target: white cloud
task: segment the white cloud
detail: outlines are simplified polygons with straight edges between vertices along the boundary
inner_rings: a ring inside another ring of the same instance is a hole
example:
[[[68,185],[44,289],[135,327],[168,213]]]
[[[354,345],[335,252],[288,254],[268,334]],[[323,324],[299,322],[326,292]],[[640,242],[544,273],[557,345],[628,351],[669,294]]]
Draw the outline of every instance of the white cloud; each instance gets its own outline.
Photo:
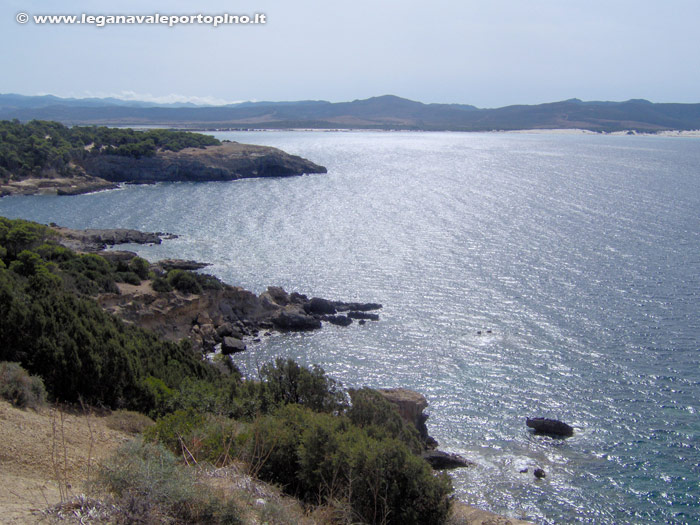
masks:
[[[172,93],[165,95],[154,95],[150,93],[138,93],[134,91],[123,91],[116,93],[110,93],[86,91],[80,94],[72,93],[64,96],[75,98],[116,98],[121,100],[132,101],[152,102],[161,104],[176,103],[191,103],[199,105],[212,105],[216,106],[235,103],[243,101],[237,101],[227,100],[211,96],[190,96]]]

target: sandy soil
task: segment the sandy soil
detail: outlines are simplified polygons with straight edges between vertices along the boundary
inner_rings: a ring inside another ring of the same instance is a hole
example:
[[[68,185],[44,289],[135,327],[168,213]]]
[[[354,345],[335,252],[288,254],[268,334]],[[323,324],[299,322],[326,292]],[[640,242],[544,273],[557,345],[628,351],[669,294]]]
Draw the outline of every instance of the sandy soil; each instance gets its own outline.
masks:
[[[4,401],[0,401],[0,524],[20,524],[37,523],[41,521],[40,511],[50,506],[85,492],[84,482],[95,470],[97,464],[112,453],[120,445],[131,437],[127,434],[107,428],[104,417],[71,415],[48,407],[38,412],[17,409]]]

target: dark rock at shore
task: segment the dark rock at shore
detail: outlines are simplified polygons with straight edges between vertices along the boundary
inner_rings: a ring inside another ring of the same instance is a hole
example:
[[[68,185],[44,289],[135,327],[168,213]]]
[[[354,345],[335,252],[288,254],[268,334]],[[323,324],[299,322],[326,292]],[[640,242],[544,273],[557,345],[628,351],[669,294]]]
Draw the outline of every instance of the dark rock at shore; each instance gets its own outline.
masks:
[[[244,342],[237,338],[226,336],[224,336],[221,345],[221,350],[224,355],[228,355],[234,353],[242,352],[246,350],[246,346]]]
[[[367,303],[347,302],[335,301],[333,304],[336,309],[341,312],[348,311],[359,311],[363,312],[381,309],[384,307],[378,303]]]
[[[281,310],[276,316],[271,319],[272,324],[277,328],[283,330],[297,331],[314,330],[322,327],[321,321],[314,317],[298,312],[283,310]]]
[[[473,467],[474,463],[456,454],[446,452],[438,450],[428,450],[423,453],[422,456],[431,466],[434,470],[442,470],[467,467]]]
[[[347,313],[347,317],[354,319],[359,319],[377,321],[379,320],[379,314],[374,314],[356,311],[351,311]]]
[[[533,473],[535,478],[540,479],[546,477],[546,474],[544,470],[540,468],[536,468]]]
[[[337,311],[332,301],[316,297],[313,297],[304,307],[305,313],[324,315],[331,315],[336,314]]]
[[[564,438],[573,436],[574,430],[571,426],[558,420],[545,418],[528,418],[526,422],[527,426],[534,429],[536,434],[541,434],[556,438]]]
[[[349,326],[353,322],[351,318],[343,315],[329,315],[325,316],[322,316],[320,320],[328,322],[334,325],[343,326]]]
[[[114,229],[92,229],[78,230],[57,226],[51,226],[54,231],[58,234],[58,242],[73,250],[93,252],[105,250],[109,244],[109,246],[128,243],[139,244],[160,244],[162,233],[142,232],[137,230],[120,228]]]

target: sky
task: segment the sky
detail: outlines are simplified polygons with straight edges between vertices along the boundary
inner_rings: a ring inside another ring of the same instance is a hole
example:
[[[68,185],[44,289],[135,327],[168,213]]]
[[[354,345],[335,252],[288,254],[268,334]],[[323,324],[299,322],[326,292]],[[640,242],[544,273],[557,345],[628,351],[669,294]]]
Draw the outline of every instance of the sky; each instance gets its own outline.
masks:
[[[326,100],[338,102],[391,94],[427,103],[458,103],[486,107],[541,103],[576,98],[587,100],[624,100],[641,97],[655,102],[700,103],[700,0],[482,0],[243,0],[185,2],[178,0],[103,1],[3,0],[0,5],[0,93],[49,94],[66,97],[115,97],[166,102],[224,103],[248,100]],[[41,25],[31,17],[44,14],[83,15],[176,15],[265,14],[265,25],[114,25],[99,27],[88,24]],[[19,13],[30,15],[27,24],[17,23]]]

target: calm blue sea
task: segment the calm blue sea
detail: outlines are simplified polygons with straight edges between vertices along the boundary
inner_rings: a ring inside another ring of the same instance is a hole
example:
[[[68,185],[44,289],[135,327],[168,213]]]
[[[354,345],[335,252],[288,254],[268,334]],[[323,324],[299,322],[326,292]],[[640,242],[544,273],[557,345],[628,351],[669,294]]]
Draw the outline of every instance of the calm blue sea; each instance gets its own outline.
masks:
[[[540,523],[700,523],[700,139],[589,135],[338,132],[251,132],[215,134],[220,138],[277,146],[328,167],[328,175],[218,183],[140,186],[76,197],[37,196],[0,199],[0,214],[75,227],[125,227],[177,233],[180,238],[155,247],[133,247],[147,258],[180,257],[211,262],[210,273],[260,293],[270,284],[321,297],[384,303],[380,322],[342,328],[329,326],[313,334],[273,336],[235,358],[247,372],[274,356],[290,356],[304,363],[317,363],[348,386],[407,387],[423,392],[430,402],[429,430],[445,449],[471,458],[478,466],[453,472],[457,494],[464,500],[490,510]],[[577,435],[563,442],[532,436],[524,425],[527,416],[557,417],[575,426]],[[535,481],[531,470],[537,465],[547,472],[545,480]]]

